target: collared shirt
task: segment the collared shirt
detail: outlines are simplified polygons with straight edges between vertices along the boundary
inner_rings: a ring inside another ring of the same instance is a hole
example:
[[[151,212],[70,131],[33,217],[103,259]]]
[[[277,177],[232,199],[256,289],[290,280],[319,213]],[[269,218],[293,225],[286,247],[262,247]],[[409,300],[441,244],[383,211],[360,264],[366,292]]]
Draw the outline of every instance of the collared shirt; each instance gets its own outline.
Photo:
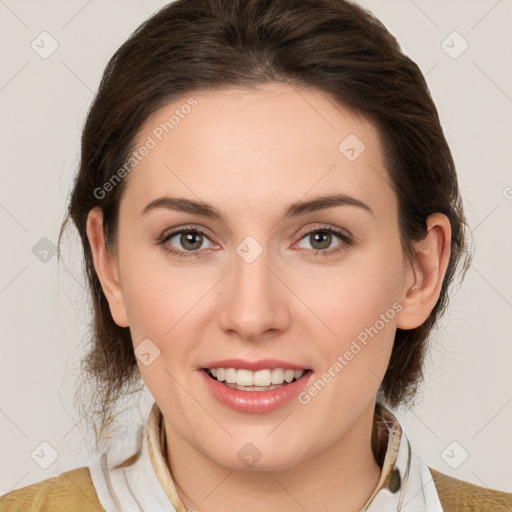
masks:
[[[106,512],[189,512],[180,499],[166,460],[165,431],[162,413],[155,402],[152,407],[146,422],[137,432],[135,448],[129,457],[120,460],[118,454],[110,450],[98,456],[89,466],[91,477],[99,499]],[[395,416],[381,404],[377,404],[374,421],[379,422],[381,428],[374,431],[378,433],[377,443],[384,447],[381,477],[375,489],[360,512],[443,512],[434,482],[428,466],[418,458]]]

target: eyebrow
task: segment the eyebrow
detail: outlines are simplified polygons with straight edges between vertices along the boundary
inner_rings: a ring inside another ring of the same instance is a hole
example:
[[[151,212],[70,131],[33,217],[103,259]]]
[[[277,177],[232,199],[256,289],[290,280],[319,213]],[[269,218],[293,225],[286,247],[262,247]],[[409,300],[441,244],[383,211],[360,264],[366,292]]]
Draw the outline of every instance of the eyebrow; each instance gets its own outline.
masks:
[[[368,205],[360,200],[344,194],[332,194],[317,197],[306,201],[298,201],[289,205],[283,217],[284,218],[296,217],[308,213],[339,206],[352,206],[360,208],[368,212],[374,217],[374,213]],[[162,208],[194,214],[216,219],[225,222],[224,215],[216,208],[206,203],[184,198],[166,196],[155,199],[145,206],[141,213],[143,215],[155,209]]]

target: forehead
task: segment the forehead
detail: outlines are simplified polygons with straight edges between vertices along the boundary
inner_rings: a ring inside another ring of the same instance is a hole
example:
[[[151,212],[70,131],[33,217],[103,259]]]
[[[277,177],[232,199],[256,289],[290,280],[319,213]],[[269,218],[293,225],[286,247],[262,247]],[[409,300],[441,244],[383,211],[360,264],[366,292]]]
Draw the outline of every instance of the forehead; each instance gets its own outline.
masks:
[[[382,157],[378,132],[373,123],[342,106],[318,90],[274,83],[251,88],[227,88],[205,91],[185,96],[166,105],[151,116],[138,133],[135,148],[150,147],[130,173],[125,194],[141,208],[148,201],[166,193],[188,197],[219,205],[219,200],[227,207],[261,208],[262,202],[269,205],[293,202],[306,194],[345,192],[365,201],[380,202],[382,208],[393,199]]]

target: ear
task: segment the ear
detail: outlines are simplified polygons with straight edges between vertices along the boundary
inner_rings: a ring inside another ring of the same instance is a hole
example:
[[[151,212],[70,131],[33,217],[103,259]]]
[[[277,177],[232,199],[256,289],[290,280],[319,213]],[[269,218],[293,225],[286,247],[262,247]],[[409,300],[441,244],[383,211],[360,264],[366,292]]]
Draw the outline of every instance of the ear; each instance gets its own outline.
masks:
[[[89,212],[86,225],[86,231],[92,253],[94,267],[109,305],[112,316],[116,324],[121,327],[128,327],[129,325],[124,296],[119,275],[120,275],[117,255],[112,251],[106,248],[103,227],[103,213],[100,207],[95,207]]]
[[[438,299],[451,254],[451,228],[449,220],[444,214],[436,213],[429,216],[427,220],[428,233],[425,239],[415,244],[415,254],[408,264],[402,290],[401,303],[402,309],[397,316],[397,327],[405,330],[419,327],[428,318]]]

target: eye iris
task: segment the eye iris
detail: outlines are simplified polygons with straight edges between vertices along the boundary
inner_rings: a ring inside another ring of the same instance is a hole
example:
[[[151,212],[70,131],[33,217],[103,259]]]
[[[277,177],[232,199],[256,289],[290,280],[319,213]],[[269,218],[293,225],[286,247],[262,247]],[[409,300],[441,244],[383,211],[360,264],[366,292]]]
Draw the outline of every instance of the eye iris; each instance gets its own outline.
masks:
[[[186,249],[191,251],[199,249],[202,245],[203,237],[202,232],[194,231],[181,232],[180,241],[181,245]],[[317,250],[325,249],[330,246],[332,239],[332,234],[328,231],[318,231],[309,235],[313,247]]]
[[[202,234],[197,232],[186,232],[181,234],[180,242],[184,248],[191,250],[199,249],[202,244]],[[192,247],[186,245],[190,243]],[[195,244],[194,242],[195,239]]]
[[[326,231],[319,231],[309,236],[313,237],[310,239],[315,241],[311,245],[316,249],[324,249],[329,247],[331,240],[332,234]],[[320,247],[315,247],[314,243],[318,242],[317,241],[320,243]]]

